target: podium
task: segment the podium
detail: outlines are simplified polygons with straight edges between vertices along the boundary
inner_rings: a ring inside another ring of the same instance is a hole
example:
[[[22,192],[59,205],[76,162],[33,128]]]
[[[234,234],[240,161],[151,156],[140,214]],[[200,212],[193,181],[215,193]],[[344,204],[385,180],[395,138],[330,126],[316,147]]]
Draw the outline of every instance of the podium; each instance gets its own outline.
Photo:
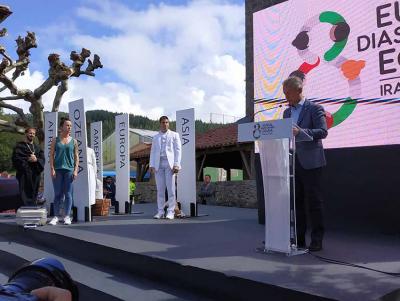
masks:
[[[265,251],[281,252],[290,256],[304,253],[308,250],[298,248],[297,244],[296,229],[295,194],[295,183],[294,179],[295,171],[295,161],[296,141],[310,141],[313,139],[307,133],[300,129],[300,133],[295,137],[293,135],[293,130],[292,118],[270,121],[241,124],[238,127],[238,142],[242,142],[257,141],[259,150],[262,170],[265,206]]]

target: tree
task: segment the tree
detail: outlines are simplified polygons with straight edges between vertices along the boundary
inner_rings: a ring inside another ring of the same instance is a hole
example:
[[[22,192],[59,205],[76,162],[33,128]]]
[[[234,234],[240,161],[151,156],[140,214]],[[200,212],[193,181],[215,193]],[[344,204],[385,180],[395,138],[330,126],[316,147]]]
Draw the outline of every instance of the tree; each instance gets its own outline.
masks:
[[[24,133],[24,128],[31,126],[36,127],[38,140],[42,144],[44,140],[44,107],[42,101],[42,96],[54,86],[58,87],[53,101],[52,112],[58,111],[63,95],[68,89],[68,80],[72,77],[78,77],[82,75],[95,76],[94,70],[103,67],[97,54],[94,54],[93,61],[88,58],[92,55],[90,50],[83,48],[80,53],[72,50],[70,57],[72,64],[68,66],[60,60],[60,56],[54,52],[48,56],[49,66],[48,77],[40,86],[33,90],[25,89],[18,89],[14,82],[19,76],[23,75],[28,68],[30,61],[30,49],[37,48],[35,32],[28,32],[24,38],[20,36],[16,39],[17,47],[16,52],[19,58],[15,61],[7,53],[4,47],[0,45],[0,54],[3,58],[0,64],[0,83],[4,84],[0,88],[0,92],[8,90],[11,95],[4,97],[0,97],[0,107],[14,111],[17,115],[17,119],[10,121],[0,119],[0,132]],[[31,124],[21,108],[10,104],[11,101],[21,99],[30,103],[29,110],[33,117]],[[8,6],[0,5],[0,23],[4,21],[12,13]],[[6,36],[7,28],[3,28],[0,32],[0,37]],[[88,63],[84,71],[82,69],[87,59]],[[11,77],[8,75],[13,71]]]

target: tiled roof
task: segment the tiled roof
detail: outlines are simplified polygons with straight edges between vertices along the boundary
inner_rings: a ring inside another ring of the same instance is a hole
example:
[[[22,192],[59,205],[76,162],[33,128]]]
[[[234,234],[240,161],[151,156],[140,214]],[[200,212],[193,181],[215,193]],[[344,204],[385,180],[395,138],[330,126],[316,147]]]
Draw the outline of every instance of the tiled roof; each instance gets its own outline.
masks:
[[[196,135],[196,149],[200,150],[232,146],[236,145],[237,143],[238,124],[230,124],[218,128],[212,129],[206,132],[202,133]],[[149,157],[150,153],[151,145],[147,144],[139,149],[134,149],[131,153],[131,159],[136,159],[140,158]]]
[[[223,147],[237,145],[238,124],[231,124],[224,126],[218,128],[212,129],[206,132],[202,133],[196,135],[196,149],[203,149]]]

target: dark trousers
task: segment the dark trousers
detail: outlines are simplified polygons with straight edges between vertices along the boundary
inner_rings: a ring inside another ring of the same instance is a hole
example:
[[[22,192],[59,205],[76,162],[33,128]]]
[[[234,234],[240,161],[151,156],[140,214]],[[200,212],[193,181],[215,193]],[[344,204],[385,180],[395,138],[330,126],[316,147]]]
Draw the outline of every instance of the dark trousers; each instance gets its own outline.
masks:
[[[120,202],[116,201],[115,197],[112,197],[111,200],[111,206],[114,206],[115,213],[119,213],[119,203]]]
[[[311,241],[322,241],[324,233],[323,212],[323,206],[321,186],[322,167],[308,170],[303,168],[296,158],[295,173],[295,191],[296,213],[296,217],[297,239],[299,244],[305,244],[305,236],[307,228],[307,217],[306,213],[308,210],[309,219],[311,223]]]
[[[36,205],[38,192],[41,178],[40,174],[38,174],[30,170],[25,170],[25,171],[17,173],[17,178],[19,185],[19,190],[20,196],[22,201],[25,206],[32,206]]]

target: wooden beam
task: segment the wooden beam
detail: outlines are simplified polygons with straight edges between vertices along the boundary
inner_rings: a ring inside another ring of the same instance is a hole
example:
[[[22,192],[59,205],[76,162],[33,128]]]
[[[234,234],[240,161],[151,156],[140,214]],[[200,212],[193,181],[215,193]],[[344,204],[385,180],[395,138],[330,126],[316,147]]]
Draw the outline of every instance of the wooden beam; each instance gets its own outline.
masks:
[[[198,171],[197,179],[198,181],[201,180],[200,177],[202,173],[202,169],[203,169],[206,157],[206,154],[204,154],[203,158]]]
[[[196,150],[196,155],[197,157],[201,157],[204,154],[209,154],[207,155],[215,154],[232,152],[241,151],[239,150],[249,151],[253,149],[253,148],[252,144],[251,144],[245,143],[247,144],[240,144],[235,146],[229,147],[224,147],[209,149]]]
[[[240,150],[240,153],[244,166],[249,177],[250,178],[252,178],[251,170],[245,154],[244,151]]]
[[[142,166],[141,162],[137,162],[136,175],[136,180],[137,182],[141,182],[142,180]]]

